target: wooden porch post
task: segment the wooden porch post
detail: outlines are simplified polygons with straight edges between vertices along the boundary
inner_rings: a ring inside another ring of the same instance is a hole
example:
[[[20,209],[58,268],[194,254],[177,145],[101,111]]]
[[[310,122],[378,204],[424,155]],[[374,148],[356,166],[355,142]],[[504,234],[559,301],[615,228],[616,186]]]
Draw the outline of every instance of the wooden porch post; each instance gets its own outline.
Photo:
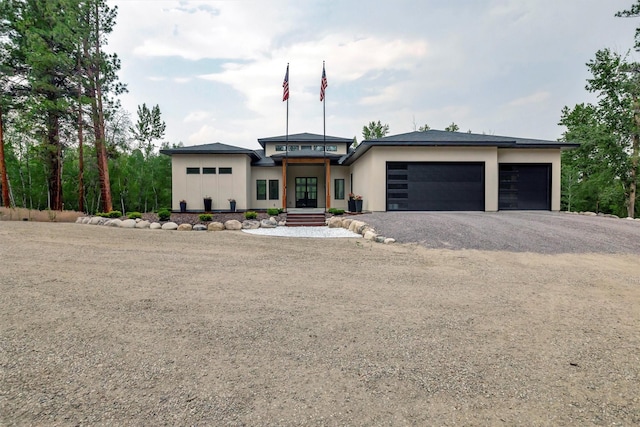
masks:
[[[283,159],[282,167],[283,183],[283,203],[282,207],[285,211],[286,210],[287,204],[287,172],[286,174],[287,168],[287,159]]]
[[[325,162],[326,174],[326,208],[327,210],[331,208],[330,186],[331,179],[330,174],[330,159],[326,159]]]

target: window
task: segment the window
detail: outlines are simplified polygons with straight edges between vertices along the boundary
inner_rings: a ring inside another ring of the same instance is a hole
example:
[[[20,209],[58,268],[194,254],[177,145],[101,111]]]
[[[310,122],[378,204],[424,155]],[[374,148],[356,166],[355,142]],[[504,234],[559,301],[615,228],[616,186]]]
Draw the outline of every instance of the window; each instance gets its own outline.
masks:
[[[275,147],[275,151],[278,152],[282,152],[286,151],[286,146],[284,145],[276,145]]]
[[[343,179],[335,179],[334,184],[334,199],[339,200],[343,200],[345,197],[345,180]]]
[[[256,189],[257,195],[257,200],[266,200],[267,193],[266,180],[257,180],[257,191]]]
[[[279,180],[269,180],[269,200],[275,200],[279,199]]]
[[[299,146],[297,145],[289,145],[289,151],[295,151],[299,150]]]
[[[311,150],[312,146],[310,145],[302,145],[301,148],[301,150]]]
[[[221,167],[217,170],[219,170],[219,174],[232,174],[232,168],[230,167]]]
[[[205,174],[216,174],[216,168],[214,167],[203,167],[202,169],[202,173]]]
[[[198,167],[187,167],[186,170],[186,174],[200,174],[200,168]]]
[[[326,151],[331,152],[336,152],[337,150],[337,145],[327,145],[326,147]]]
[[[314,148],[315,151],[322,151],[324,150],[324,146],[322,145],[315,145]]]

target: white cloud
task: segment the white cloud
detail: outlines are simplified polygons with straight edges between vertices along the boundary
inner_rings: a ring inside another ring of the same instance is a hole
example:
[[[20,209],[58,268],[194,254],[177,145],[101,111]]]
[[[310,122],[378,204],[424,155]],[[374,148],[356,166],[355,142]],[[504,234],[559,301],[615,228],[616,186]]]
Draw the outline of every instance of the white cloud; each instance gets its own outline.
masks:
[[[521,97],[513,100],[508,103],[508,106],[513,107],[521,107],[530,105],[535,104],[540,104],[545,102],[550,99],[551,95],[548,91],[538,91],[534,93],[523,97]]]

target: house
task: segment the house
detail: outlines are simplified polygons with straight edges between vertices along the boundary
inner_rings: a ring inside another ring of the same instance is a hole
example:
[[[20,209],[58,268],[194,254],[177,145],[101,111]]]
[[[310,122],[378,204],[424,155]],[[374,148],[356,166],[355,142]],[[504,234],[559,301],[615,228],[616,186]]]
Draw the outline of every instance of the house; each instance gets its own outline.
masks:
[[[238,209],[295,208],[348,208],[348,193],[356,193],[363,196],[363,209],[373,211],[492,211],[512,209],[560,210],[560,150],[578,146],[572,143],[432,130],[413,132],[364,141],[353,150],[353,139],[305,133],[257,139],[262,149],[254,150],[217,143],[161,150],[172,157],[172,179],[173,209],[177,210],[181,199],[187,201],[188,211],[204,211],[203,196],[212,197],[214,210],[229,210],[229,199],[236,199]]]

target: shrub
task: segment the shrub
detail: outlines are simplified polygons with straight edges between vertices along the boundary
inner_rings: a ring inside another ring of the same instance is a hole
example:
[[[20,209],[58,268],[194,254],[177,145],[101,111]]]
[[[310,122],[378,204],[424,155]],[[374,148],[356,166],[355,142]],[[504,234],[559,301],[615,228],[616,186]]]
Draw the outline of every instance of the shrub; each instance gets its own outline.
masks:
[[[106,217],[104,218],[108,217],[108,214],[104,212],[96,212],[95,215],[99,217]]]
[[[171,215],[171,214],[170,210],[166,209],[160,209],[158,212],[158,217],[160,221],[167,221],[170,219]]]
[[[106,217],[111,218],[119,218],[123,215],[122,214],[120,211],[115,210],[108,212],[106,215]]]
[[[126,216],[130,219],[137,219],[142,218],[142,214],[139,212],[131,212]]]
[[[257,217],[257,212],[253,211],[248,211],[244,213],[245,219],[256,219]]]
[[[281,212],[281,210],[277,208],[268,208],[267,210],[267,214],[270,216],[276,216],[280,214]]]
[[[203,222],[211,221],[213,217],[212,214],[204,213],[206,214],[200,214],[199,216],[199,220]]]
[[[335,208],[330,208],[329,210],[328,208],[328,213],[335,215],[342,215],[344,214],[344,210]]]

